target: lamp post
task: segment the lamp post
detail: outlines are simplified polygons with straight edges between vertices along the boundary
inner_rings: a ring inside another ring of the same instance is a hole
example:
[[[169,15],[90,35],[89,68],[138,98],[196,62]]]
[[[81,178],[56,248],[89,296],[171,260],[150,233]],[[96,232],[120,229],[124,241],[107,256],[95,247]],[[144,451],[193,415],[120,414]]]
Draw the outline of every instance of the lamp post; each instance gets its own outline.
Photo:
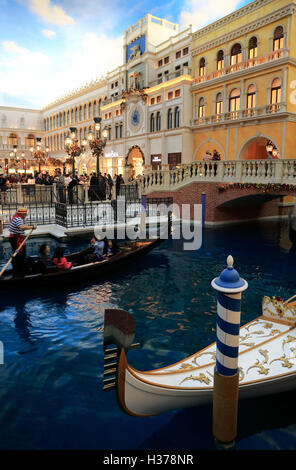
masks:
[[[75,175],[75,157],[76,157],[80,156],[84,149],[84,145],[80,147],[78,144],[77,133],[77,129],[74,127],[70,127],[70,133],[67,137],[65,141],[65,149],[70,158],[72,158],[72,172],[73,178]],[[85,143],[85,140],[83,140],[83,144]]]
[[[45,150],[42,150],[42,139],[39,137],[37,137],[36,140],[36,148],[32,147],[31,146],[30,151],[31,153],[33,158],[37,159],[38,163],[39,170],[39,174],[41,171],[41,164],[44,160],[45,156],[47,156],[49,150],[47,146]]]
[[[103,150],[106,145],[107,138],[108,134],[108,132],[106,128],[104,128],[102,132],[101,127],[101,119],[100,117],[96,117],[94,118],[95,126],[94,124],[95,133],[89,132],[88,137],[89,145],[91,149],[93,154],[96,158],[96,164],[97,162],[96,169],[97,177],[99,177],[100,173],[100,160],[99,162],[100,157],[103,153]]]

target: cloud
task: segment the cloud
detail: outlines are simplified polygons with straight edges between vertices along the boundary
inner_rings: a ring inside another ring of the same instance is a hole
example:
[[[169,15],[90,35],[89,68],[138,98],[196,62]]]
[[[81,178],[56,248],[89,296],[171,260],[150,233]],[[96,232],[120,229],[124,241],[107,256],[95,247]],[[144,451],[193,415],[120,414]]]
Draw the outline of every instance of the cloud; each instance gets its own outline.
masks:
[[[222,17],[227,15],[237,9],[241,3],[241,0],[229,0],[225,1],[217,0],[185,0],[181,11],[179,20],[180,26],[180,30],[187,28],[191,23],[193,27],[193,31],[201,28]]]
[[[56,32],[51,30],[45,29],[43,31],[42,29],[42,34],[47,38],[52,39],[56,36]]]
[[[28,4],[30,11],[38,16],[42,20],[47,23],[54,24],[58,26],[62,26],[74,24],[74,19],[65,13],[62,7],[52,4],[50,0],[28,0]]]
[[[0,86],[3,100],[7,95],[11,103],[14,97],[17,103],[22,96],[26,100],[27,105],[39,109],[72,90],[79,87],[92,79],[105,75],[107,71],[111,71],[122,64],[122,43],[123,39],[121,36],[110,38],[103,34],[88,33],[83,36],[72,37],[72,42],[59,54],[55,50],[52,57],[38,51],[33,51],[23,47],[12,41],[5,41],[0,44]]]

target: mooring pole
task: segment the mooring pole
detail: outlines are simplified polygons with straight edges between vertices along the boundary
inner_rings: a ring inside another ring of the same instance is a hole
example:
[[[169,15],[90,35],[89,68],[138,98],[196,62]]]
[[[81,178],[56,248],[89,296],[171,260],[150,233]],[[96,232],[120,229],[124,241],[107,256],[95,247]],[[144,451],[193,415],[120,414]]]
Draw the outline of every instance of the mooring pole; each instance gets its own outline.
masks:
[[[141,200],[141,208],[140,227],[140,238],[142,239],[146,239],[146,195],[142,195]]]
[[[241,293],[248,288],[248,283],[240,277],[238,273],[233,267],[233,260],[232,256],[228,256],[227,261],[227,267],[220,275],[212,281],[212,287],[218,291],[217,306],[216,347],[216,365],[214,373],[213,416],[213,434],[218,444],[222,444],[222,447],[233,447],[237,432],[238,391],[239,387],[238,355],[239,351],[239,341],[241,310]]]
[[[202,209],[202,228],[204,228],[205,221],[205,217],[206,201],[206,194],[207,193],[203,192],[201,197]]]

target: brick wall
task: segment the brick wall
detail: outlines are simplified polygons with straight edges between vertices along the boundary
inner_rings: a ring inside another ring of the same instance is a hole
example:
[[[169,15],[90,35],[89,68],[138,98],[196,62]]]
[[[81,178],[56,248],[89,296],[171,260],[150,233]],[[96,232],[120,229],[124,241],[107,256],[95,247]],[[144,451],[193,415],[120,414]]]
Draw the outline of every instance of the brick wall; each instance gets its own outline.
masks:
[[[199,183],[195,182],[189,184],[182,188],[175,191],[162,191],[150,193],[148,197],[154,198],[161,197],[172,197],[174,203],[179,205],[180,207],[184,204],[190,204],[190,217],[193,221],[193,208],[194,204],[201,204],[203,191],[206,195],[205,222],[214,223],[254,219],[279,216],[288,214],[288,207],[278,205],[286,194],[278,194],[274,192],[265,193],[256,189],[249,188],[239,189],[240,188],[231,189],[221,192],[217,189],[219,185],[215,183]],[[277,198],[272,200],[266,201],[266,196],[276,196]],[[244,196],[252,196],[251,198],[237,201]],[[229,207],[218,207],[228,202]]]

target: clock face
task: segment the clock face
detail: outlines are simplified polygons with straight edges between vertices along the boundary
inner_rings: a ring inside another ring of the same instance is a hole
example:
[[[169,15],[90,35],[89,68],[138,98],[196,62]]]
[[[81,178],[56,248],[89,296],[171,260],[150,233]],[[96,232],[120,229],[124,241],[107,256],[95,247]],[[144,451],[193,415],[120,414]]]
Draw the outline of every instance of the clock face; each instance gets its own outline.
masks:
[[[137,127],[140,121],[140,114],[138,110],[136,109],[135,109],[132,114],[131,118],[131,122],[133,126]]]

